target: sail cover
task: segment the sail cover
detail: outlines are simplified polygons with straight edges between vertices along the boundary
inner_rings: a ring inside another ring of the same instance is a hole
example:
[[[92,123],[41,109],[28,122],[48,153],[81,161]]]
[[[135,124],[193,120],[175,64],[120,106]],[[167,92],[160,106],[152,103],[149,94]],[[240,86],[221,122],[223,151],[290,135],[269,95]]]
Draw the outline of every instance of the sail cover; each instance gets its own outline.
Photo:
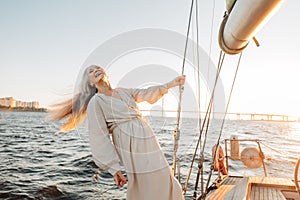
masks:
[[[286,0],[243,0],[241,1],[227,0],[227,9],[229,9],[222,22],[219,32],[219,44],[221,48],[225,53],[230,54],[237,54],[241,52],[245,49],[249,42],[249,41],[261,27],[263,27],[267,21],[271,18],[275,12]]]

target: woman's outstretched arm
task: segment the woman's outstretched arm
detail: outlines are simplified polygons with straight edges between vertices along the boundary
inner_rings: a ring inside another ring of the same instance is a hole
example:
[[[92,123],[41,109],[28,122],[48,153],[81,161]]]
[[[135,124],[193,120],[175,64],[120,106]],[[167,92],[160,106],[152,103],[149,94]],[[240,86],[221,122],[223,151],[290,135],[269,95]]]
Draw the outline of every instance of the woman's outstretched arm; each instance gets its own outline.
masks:
[[[144,89],[129,89],[129,91],[130,93],[137,103],[141,102],[146,101],[151,104],[152,104],[159,100],[162,96],[168,92],[168,89],[181,85],[183,85],[185,82],[185,76],[179,76],[167,83],[162,85],[152,86],[148,88]]]

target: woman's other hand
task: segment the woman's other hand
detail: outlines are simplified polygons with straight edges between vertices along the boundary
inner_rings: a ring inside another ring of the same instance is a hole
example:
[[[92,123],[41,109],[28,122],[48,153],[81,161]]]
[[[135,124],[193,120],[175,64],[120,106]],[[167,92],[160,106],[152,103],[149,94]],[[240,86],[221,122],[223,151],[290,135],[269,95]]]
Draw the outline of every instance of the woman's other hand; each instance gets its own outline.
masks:
[[[114,176],[114,180],[116,185],[119,187],[121,187],[125,185],[128,181],[123,175],[121,171],[117,171]]]
[[[184,74],[183,76],[179,76],[177,77],[173,80],[168,83],[167,82],[167,87],[168,89],[174,87],[181,85],[183,85],[185,82],[186,77]]]

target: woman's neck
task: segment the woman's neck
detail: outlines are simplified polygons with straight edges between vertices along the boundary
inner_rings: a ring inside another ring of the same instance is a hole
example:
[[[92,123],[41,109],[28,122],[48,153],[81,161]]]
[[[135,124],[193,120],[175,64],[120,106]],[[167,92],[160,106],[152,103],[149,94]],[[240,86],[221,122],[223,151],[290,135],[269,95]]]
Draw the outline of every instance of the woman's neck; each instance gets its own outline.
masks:
[[[113,90],[108,88],[106,89],[98,90],[98,93],[105,94],[107,96],[112,96]]]
[[[97,87],[98,93],[107,95],[108,96],[112,96],[113,90],[110,85],[110,84],[105,82],[101,82],[95,87]]]

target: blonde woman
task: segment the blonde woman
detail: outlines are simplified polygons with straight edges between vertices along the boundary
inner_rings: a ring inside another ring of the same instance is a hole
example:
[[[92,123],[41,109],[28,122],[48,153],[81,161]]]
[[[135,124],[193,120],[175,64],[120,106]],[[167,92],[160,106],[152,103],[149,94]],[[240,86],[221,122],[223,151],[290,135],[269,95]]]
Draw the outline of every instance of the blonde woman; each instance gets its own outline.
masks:
[[[66,132],[74,128],[84,119],[87,113],[89,132],[89,141],[94,161],[101,169],[106,170],[114,176],[114,180],[117,186],[122,186],[128,183],[127,192],[127,200],[179,200],[183,199],[181,187],[176,179],[171,174],[169,165],[164,156],[156,137],[146,121],[143,118],[138,108],[137,103],[144,101],[154,103],[169,91],[167,89],[184,84],[185,80],[185,76],[180,76],[166,84],[157,86],[153,86],[146,89],[138,89],[112,88],[108,80],[107,75],[103,68],[96,65],[92,65],[85,69],[81,80],[79,93],[75,95],[73,99],[57,105],[57,109],[52,112],[52,120],[59,120],[69,116],[69,120],[62,126],[62,131]],[[122,175],[120,162],[124,166],[128,180]],[[109,133],[112,133],[113,142],[110,141]]]

